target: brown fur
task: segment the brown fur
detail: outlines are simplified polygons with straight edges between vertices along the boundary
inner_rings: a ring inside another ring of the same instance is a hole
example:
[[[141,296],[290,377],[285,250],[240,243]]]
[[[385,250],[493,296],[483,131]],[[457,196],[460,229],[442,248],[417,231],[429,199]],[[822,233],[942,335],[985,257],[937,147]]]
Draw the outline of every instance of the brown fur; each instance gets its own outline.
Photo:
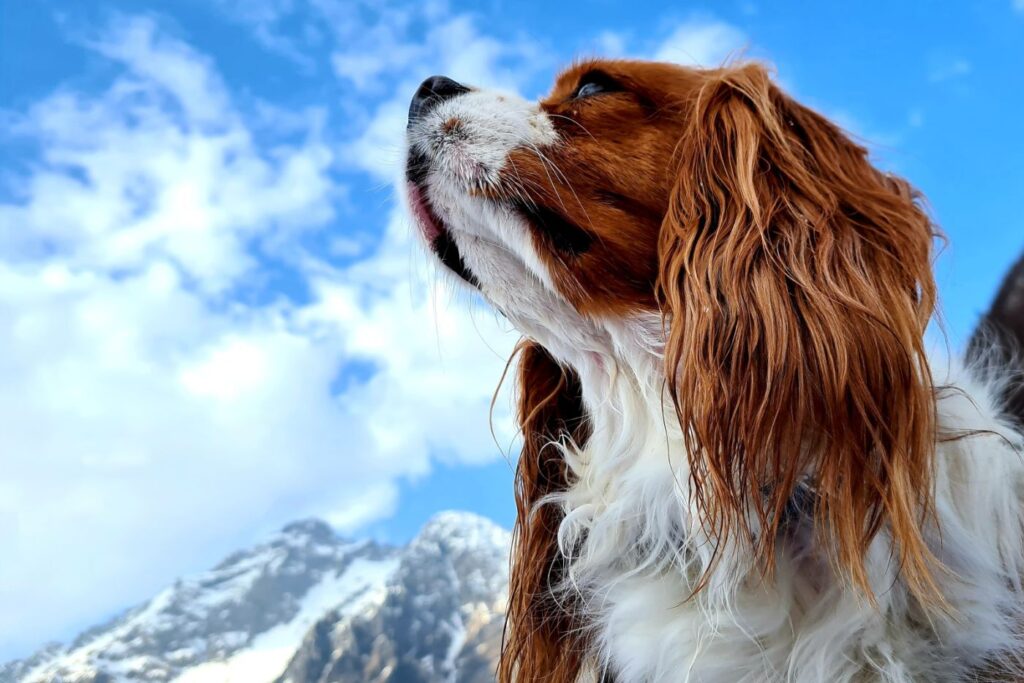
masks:
[[[538,344],[524,341],[518,348],[518,418],[524,441],[516,472],[516,495],[517,517],[514,532],[514,552],[505,634],[499,672],[500,681],[574,681],[582,665],[584,646],[573,606],[557,602],[547,588],[561,576],[561,564],[556,538],[560,517],[555,507],[539,504],[545,495],[563,489],[567,485],[565,468],[559,450],[550,444],[568,439],[580,445],[585,442],[587,430],[584,420],[579,383],[572,371],[562,367]]]
[[[698,506],[719,541],[734,532],[754,539],[768,570],[783,511],[800,479],[811,477],[822,544],[834,553],[835,563],[859,588],[869,591],[863,563],[868,544],[884,524],[891,529],[904,579],[920,599],[941,598],[931,576],[935,562],[922,537],[921,527],[931,507],[932,457],[936,438],[933,393],[922,339],[936,300],[931,268],[932,227],[908,184],[878,171],[867,161],[867,153],[824,118],[792,101],[772,86],[763,68],[749,66],[719,73],[702,86],[678,151],[682,162],[660,239],[662,311],[669,319],[665,372],[683,426]],[[749,528],[748,513],[752,513],[758,530]]]
[[[943,604],[932,577],[937,565],[920,532],[932,506],[932,461],[935,438],[934,395],[921,341],[936,299],[930,264],[933,228],[908,183],[874,169],[862,148],[826,119],[786,97],[758,64],[707,70],[638,62],[591,61],[569,68],[543,103],[564,140],[541,156],[529,148],[512,153],[506,181],[513,191],[594,237],[589,250],[567,254],[541,226],[535,226],[534,240],[565,297],[585,314],[616,316],[638,311],[659,311],[666,326],[665,371],[669,390],[685,434],[696,504],[713,538],[747,542],[769,575],[784,508],[802,479],[813,488],[817,533],[841,574],[871,599],[863,565],[868,545],[882,527],[890,529],[904,580],[922,603]],[[524,349],[519,375],[520,421],[525,443],[518,471],[518,515],[507,632],[499,680],[568,683],[579,677],[585,644],[573,606],[557,603],[547,589],[563,572],[556,544],[558,513],[537,504],[544,494],[569,485],[556,449],[544,446],[553,438],[585,438],[577,381],[534,343]],[[580,77],[596,69],[618,82],[623,90],[581,100],[570,97]]]

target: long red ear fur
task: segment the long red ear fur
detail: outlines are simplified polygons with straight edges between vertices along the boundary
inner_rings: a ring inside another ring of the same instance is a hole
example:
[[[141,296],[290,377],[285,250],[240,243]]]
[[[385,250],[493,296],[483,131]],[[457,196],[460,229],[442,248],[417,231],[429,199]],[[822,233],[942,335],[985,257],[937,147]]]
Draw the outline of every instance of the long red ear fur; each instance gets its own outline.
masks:
[[[660,239],[660,298],[669,332],[665,358],[667,380],[687,440],[694,496],[705,523],[721,544],[725,538],[754,539],[755,551],[769,573],[786,506],[799,483],[814,490],[816,527],[837,568],[873,600],[863,562],[870,542],[884,526],[891,532],[902,575],[912,592],[927,604],[943,603],[932,574],[937,565],[921,534],[931,510],[935,433],[934,398],[922,338],[936,300],[931,265],[933,226],[918,204],[919,196],[906,182],[874,169],[864,150],[823,117],[795,103],[773,86],[765,69],[754,64],[705,72],[707,81],[693,96],[689,127],[676,152],[680,167]]]
[[[541,681],[553,683],[574,683],[581,669],[584,644],[570,596],[555,596],[551,590],[562,578],[563,566],[557,543],[557,532],[562,512],[554,505],[538,505],[546,495],[565,489],[567,485],[564,459],[554,443],[570,439],[581,447],[587,437],[579,382],[573,371],[562,367],[538,344],[525,340],[518,348],[518,419],[524,443],[516,474],[517,518],[514,531],[509,597],[504,638],[498,673],[500,683],[519,681]]]

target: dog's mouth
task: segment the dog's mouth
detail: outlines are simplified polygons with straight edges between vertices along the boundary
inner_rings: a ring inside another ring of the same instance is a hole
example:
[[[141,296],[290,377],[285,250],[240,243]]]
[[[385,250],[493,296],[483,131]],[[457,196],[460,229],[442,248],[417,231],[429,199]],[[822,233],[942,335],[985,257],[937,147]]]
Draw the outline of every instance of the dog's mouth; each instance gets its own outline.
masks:
[[[435,213],[421,186],[411,179],[406,183],[409,202],[415,221],[428,245],[442,263],[447,268],[473,287],[479,288],[479,281],[465,263],[457,245],[449,230],[442,220]]]
[[[431,162],[424,156],[415,152],[410,152],[406,165],[407,193],[412,214],[428,246],[445,266],[473,287],[480,288],[479,280],[466,264],[451,230],[438,215],[432,206],[425,189]],[[593,238],[585,231],[556,211],[537,204],[524,201],[510,201],[499,196],[489,197],[479,192],[470,191],[472,195],[505,203],[520,216],[557,251],[564,256],[580,256],[590,248]]]

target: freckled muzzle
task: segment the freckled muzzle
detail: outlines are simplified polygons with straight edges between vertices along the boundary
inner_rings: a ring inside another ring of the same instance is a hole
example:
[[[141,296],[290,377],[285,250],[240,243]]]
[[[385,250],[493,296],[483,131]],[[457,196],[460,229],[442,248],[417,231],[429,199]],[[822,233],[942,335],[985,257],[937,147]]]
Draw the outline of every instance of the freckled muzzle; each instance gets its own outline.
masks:
[[[508,288],[515,285],[514,275],[504,278],[500,273],[531,272],[551,287],[551,268],[571,269],[593,246],[594,238],[581,224],[581,211],[571,212],[580,201],[571,188],[562,190],[559,181],[566,179],[545,154],[560,139],[545,109],[514,95],[468,87],[443,76],[432,76],[420,85],[410,101],[407,134],[409,144],[406,162],[407,195],[414,218],[428,246],[449,269],[474,286],[491,291],[491,286]]]
[[[407,195],[412,214],[430,248],[445,266],[469,284],[479,288],[479,282],[466,265],[458,248],[448,229],[434,211],[426,195],[425,185],[430,168],[430,161],[425,155],[410,148],[406,162]],[[423,116],[440,103],[457,95],[469,92],[469,88],[444,76],[431,76],[421,84],[411,100],[407,124],[410,130]]]

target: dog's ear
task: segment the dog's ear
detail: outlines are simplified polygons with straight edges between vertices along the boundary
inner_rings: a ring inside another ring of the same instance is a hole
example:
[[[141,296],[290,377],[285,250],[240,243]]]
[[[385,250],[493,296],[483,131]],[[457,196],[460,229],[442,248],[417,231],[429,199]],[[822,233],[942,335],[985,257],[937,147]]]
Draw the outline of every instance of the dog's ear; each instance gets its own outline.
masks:
[[[996,383],[1002,385],[1003,410],[1024,427],[1024,256],[1022,256],[1006,276],[989,310],[982,319],[969,342],[966,355],[968,362],[982,365],[982,371],[1000,373]],[[1005,378],[1008,373],[1010,377],[1008,382]]]
[[[561,581],[564,566],[556,538],[562,511],[555,504],[544,504],[545,497],[565,489],[567,485],[566,466],[558,445],[570,440],[581,447],[587,436],[580,385],[575,373],[559,364],[542,346],[530,341],[520,343],[517,379],[518,417],[523,443],[516,474],[516,495],[517,517],[514,532],[508,609],[499,670],[499,681],[549,681],[553,683],[574,683],[580,671],[583,646],[580,626],[576,620],[571,595],[555,594],[552,589]]]
[[[941,603],[932,574],[935,564],[922,536],[922,525],[931,510],[935,432],[934,399],[922,338],[936,299],[931,264],[934,227],[918,205],[918,195],[906,182],[874,169],[864,150],[825,118],[785,97],[758,64],[709,71],[692,104],[692,116],[677,151],[678,175],[660,237],[659,295],[669,333],[665,357],[668,384],[687,440],[695,498],[705,523],[720,542],[731,536],[755,539],[757,555],[770,572],[774,544],[795,488],[803,484],[813,490],[816,528],[845,576],[872,597],[863,563],[869,544],[883,526],[891,532],[903,575],[918,598]]]

